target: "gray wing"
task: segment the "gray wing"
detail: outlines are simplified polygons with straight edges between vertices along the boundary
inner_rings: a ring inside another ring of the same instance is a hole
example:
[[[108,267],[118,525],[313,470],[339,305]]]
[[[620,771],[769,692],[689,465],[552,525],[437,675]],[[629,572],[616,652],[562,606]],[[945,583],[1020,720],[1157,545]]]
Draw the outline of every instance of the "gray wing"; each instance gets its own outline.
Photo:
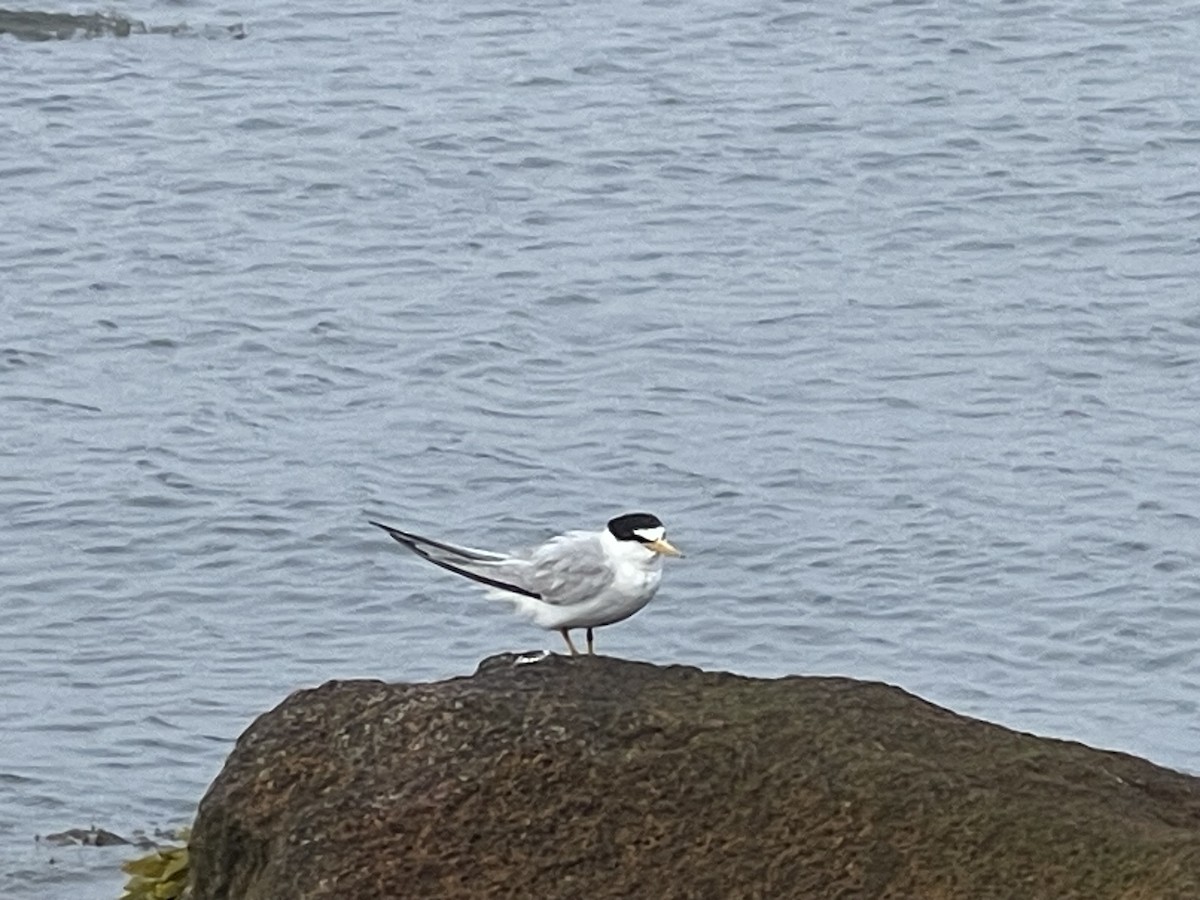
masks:
[[[615,574],[603,550],[600,534],[592,532],[570,532],[553,539],[537,548],[530,554],[528,583],[545,602],[556,605],[569,606],[589,600],[611,585]]]
[[[544,599],[534,579],[530,562],[524,559],[472,548],[464,547],[433,540],[377,522],[369,522],[386,532],[395,540],[429,562],[486,586],[538,599]]]

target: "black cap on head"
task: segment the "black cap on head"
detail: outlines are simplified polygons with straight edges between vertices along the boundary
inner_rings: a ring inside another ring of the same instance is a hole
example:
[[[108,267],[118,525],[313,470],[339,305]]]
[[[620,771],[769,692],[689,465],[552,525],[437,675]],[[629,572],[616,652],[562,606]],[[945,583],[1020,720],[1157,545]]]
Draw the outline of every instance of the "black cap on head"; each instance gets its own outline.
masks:
[[[646,539],[634,532],[638,531],[657,528],[663,528],[662,522],[654,515],[646,513],[628,513],[609,520],[607,527],[611,534],[618,540],[633,540],[645,543]]]

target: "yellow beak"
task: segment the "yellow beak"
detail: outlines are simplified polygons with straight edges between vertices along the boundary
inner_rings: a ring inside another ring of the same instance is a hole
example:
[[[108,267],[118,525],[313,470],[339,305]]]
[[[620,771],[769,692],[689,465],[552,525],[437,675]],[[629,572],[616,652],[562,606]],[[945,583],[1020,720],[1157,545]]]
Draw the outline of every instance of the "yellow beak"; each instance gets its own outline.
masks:
[[[683,557],[682,553],[663,537],[659,539],[645,544],[650,549],[665,556]]]

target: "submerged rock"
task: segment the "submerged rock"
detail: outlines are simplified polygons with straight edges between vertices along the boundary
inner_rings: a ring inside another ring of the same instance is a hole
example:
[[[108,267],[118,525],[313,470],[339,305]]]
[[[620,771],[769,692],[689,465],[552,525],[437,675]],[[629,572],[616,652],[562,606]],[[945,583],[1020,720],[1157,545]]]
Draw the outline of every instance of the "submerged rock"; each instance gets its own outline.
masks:
[[[1023,734],[954,714],[887,685],[834,678],[757,679],[612,659],[549,657],[528,665],[509,655],[487,659],[473,676],[429,684],[333,682],[294,694],[247,729],[202,802],[190,842],[193,900],[416,897],[845,898],[1164,898],[1200,896],[1200,780],[1125,755]]]
[[[79,37],[91,38],[104,36],[125,37],[136,34],[167,34],[176,36],[198,34],[208,37],[224,36],[239,39],[246,36],[241,22],[228,26],[207,27],[198,31],[185,25],[152,25],[114,13],[73,14],[28,10],[16,10],[0,9],[0,35],[9,34],[19,39],[33,41],[66,40]]]
[[[93,825],[89,829],[73,828],[58,832],[47,834],[38,838],[40,842],[55,846],[69,846],[73,845],[101,847],[119,845],[126,845],[132,842],[115,833]]]

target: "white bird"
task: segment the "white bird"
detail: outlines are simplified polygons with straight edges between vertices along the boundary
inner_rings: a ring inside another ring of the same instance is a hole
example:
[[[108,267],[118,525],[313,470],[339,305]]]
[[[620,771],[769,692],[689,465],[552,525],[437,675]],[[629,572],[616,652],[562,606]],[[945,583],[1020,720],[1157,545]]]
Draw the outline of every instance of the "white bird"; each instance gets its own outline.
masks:
[[[574,628],[586,628],[588,654],[594,654],[594,628],[625,620],[644,607],[653,597],[662,578],[662,557],[683,555],[666,539],[664,525],[655,515],[631,512],[612,519],[601,532],[572,531],[555,537],[525,553],[504,554],[443,543],[373,521],[369,522],[387,532],[392,538],[431,563],[489,587],[489,596],[506,599],[537,626],[562,633],[572,656],[579,655],[568,631]]]

